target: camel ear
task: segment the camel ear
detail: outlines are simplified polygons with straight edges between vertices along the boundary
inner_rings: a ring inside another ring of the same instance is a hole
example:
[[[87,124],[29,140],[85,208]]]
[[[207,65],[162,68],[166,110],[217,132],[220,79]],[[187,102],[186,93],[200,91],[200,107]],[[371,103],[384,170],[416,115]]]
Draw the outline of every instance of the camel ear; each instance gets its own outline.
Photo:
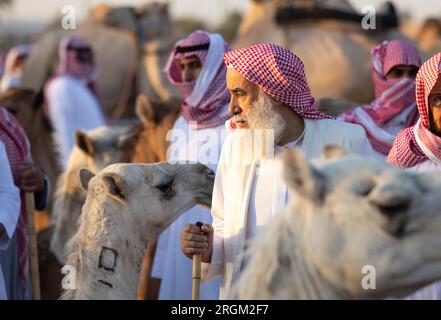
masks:
[[[93,155],[95,150],[93,141],[90,138],[85,132],[79,131],[75,131],[75,135],[76,145],[81,149],[88,154],[92,156]]]
[[[103,174],[102,179],[106,185],[108,192],[114,197],[119,200],[125,200],[127,195],[128,187],[123,177],[117,174],[113,173],[108,173],[104,175]]]
[[[283,156],[284,170],[284,178],[287,185],[301,196],[306,198],[314,202],[321,202],[324,197],[324,193],[325,177],[317,170],[312,167],[305,158],[299,149],[292,149],[286,151]]]
[[[332,159],[336,159],[344,157],[346,154],[347,156],[347,151],[343,148],[337,145],[327,145],[324,147],[323,154],[325,158],[330,160]]]
[[[137,97],[136,106],[136,111],[135,109],[136,114],[140,119],[144,125],[148,125],[155,122],[155,109],[154,104],[144,95],[142,94]]]
[[[82,188],[87,191],[90,180],[96,175],[84,168],[80,170],[79,175]]]

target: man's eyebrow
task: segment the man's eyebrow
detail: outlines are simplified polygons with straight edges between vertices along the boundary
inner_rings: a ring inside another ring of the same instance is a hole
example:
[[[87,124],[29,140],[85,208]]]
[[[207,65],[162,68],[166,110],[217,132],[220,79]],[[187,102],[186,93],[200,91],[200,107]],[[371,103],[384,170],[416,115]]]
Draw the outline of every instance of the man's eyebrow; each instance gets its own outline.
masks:
[[[234,88],[230,89],[230,92],[237,93],[246,93],[246,91],[244,89],[240,88]]]

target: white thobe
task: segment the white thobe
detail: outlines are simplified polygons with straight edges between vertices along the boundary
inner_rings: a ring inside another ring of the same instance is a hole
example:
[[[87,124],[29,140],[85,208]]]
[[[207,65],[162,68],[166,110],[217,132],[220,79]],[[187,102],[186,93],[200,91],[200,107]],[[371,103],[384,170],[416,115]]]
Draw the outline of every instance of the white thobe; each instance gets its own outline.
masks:
[[[2,224],[5,230],[4,234],[0,235],[0,250],[6,250],[15,230],[20,212],[20,191],[14,184],[11,170],[4,145],[0,140],[0,224]],[[5,284],[2,269],[0,264],[0,300],[3,300],[7,299]]]
[[[413,300],[441,300],[441,281],[439,281],[430,285],[429,285],[407,297],[406,299]],[[415,166],[408,169],[410,171],[418,173],[425,173],[436,172],[441,173],[441,165],[438,164],[430,160],[426,160],[419,163]]]
[[[76,130],[90,130],[106,124],[98,100],[91,92],[85,82],[68,75],[64,75],[56,78],[50,82],[46,92],[46,97],[49,109],[49,117],[54,128],[54,139],[61,156],[61,163],[64,169],[66,169],[71,151],[74,147],[75,139],[74,134]]]
[[[238,140],[240,129],[227,137],[224,143],[216,175],[213,195],[212,210],[214,234],[212,259],[210,264],[203,263],[203,281],[208,280],[217,275],[223,275],[220,297],[224,299],[228,297],[232,284],[237,281],[242,268],[242,259],[246,245],[246,241],[251,240],[260,230],[263,226],[270,222],[273,216],[286,206],[289,196],[286,186],[281,177],[280,172],[277,168],[279,161],[275,160],[253,161],[242,161],[243,151],[238,149],[238,144],[233,142]],[[371,156],[373,152],[364,130],[361,126],[328,119],[318,120],[305,120],[304,138],[296,144],[309,160],[321,157],[323,149],[326,145],[339,145],[351,153],[357,153]],[[276,156],[281,152],[283,148],[276,148]],[[285,148],[292,148],[295,144],[289,143]]]
[[[151,276],[157,278],[161,279],[159,299],[180,299],[184,300],[191,299],[192,277],[192,261],[185,256],[182,252],[179,241],[179,236],[186,224],[193,224],[199,221],[210,224],[212,221],[210,210],[201,206],[195,206],[181,215],[175,222],[162,233],[158,241]],[[191,125],[181,116],[175,123],[173,128],[172,135],[173,138],[167,154],[168,161],[197,161],[206,165],[215,172],[221,151],[221,148],[226,132],[224,124],[217,127],[197,130]],[[200,300],[209,300],[218,299],[220,283],[220,277],[201,285],[200,296]]]

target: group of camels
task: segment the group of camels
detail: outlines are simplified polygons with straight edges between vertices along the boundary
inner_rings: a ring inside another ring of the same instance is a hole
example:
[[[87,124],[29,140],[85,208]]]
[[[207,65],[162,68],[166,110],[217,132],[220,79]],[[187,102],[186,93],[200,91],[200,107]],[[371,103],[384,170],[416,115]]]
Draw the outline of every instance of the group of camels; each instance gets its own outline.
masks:
[[[180,112],[180,100],[176,91],[168,82],[163,69],[176,40],[184,36],[170,17],[167,4],[152,3],[138,7],[111,7],[103,4],[92,9],[87,20],[75,31],[54,29],[47,32],[35,43],[32,53],[25,65],[23,76],[23,89],[13,89],[0,96],[0,104],[10,110],[23,126],[30,140],[33,158],[46,172],[53,187],[47,215],[38,213],[40,275],[43,298],[55,299],[60,296],[61,266],[67,262],[78,265],[79,254],[85,260],[77,279],[82,290],[67,292],[63,298],[128,299],[137,297],[148,298],[148,272],[151,262],[152,250],[145,250],[156,236],[185,209],[197,203],[209,205],[210,201],[196,193],[202,189],[211,193],[213,175],[200,166],[183,167],[160,164],[149,165],[141,164],[111,165],[117,163],[157,163],[166,160],[167,141],[166,134],[172,127]],[[440,25],[434,20],[422,27],[419,33],[405,35],[397,24],[384,22],[378,30],[362,30],[359,24],[335,14],[338,10],[331,10],[317,6],[313,0],[253,0],[245,16],[232,46],[236,48],[263,42],[273,42],[289,48],[302,59],[313,94],[319,99],[330,97],[360,103],[371,101],[374,94],[370,75],[370,50],[379,42],[386,39],[407,39],[419,46],[424,57],[441,48]],[[61,172],[56,151],[52,142],[52,127],[44,113],[42,88],[56,67],[58,42],[63,36],[70,33],[83,37],[94,49],[99,70],[97,84],[104,110],[110,122],[129,119],[132,123],[123,127],[112,125],[89,132],[76,132],[76,143],[67,172]],[[289,276],[300,276],[292,273],[310,267],[317,268],[316,263],[293,267],[298,257],[291,257],[280,240],[256,244],[256,262],[263,267],[266,263],[275,273],[258,274],[264,269],[246,271],[235,295],[241,298],[278,298],[317,297],[314,286],[310,288],[301,282],[308,292],[295,295],[286,285]],[[122,239],[103,236],[110,234],[113,223],[97,223],[112,220],[114,209],[144,213],[116,222],[122,224],[116,234],[126,234],[128,238]],[[114,271],[95,270],[104,247],[119,251],[119,263]],[[352,292],[346,287],[343,291],[320,288],[324,298],[337,297],[361,297],[358,293]],[[165,202],[160,195],[162,185],[171,181],[175,183],[176,193]],[[261,251],[275,252],[270,258],[286,261],[286,265],[275,265],[258,257]],[[291,163],[302,167],[298,169],[306,174],[311,170],[298,154],[291,154],[296,159]],[[340,113],[342,107],[322,103],[322,110],[332,115]],[[296,10],[302,10],[315,17],[316,12],[320,12],[322,19],[311,18],[297,19]],[[395,11],[390,6],[383,15],[385,19],[396,20]],[[374,297],[386,297],[387,289],[397,292],[396,287],[384,280],[385,294]],[[261,280],[261,285],[247,288],[241,283]],[[358,15],[348,6],[342,9],[350,18]],[[339,231],[337,222],[329,218],[330,230]],[[151,208],[159,208],[168,215],[157,217]],[[353,250],[349,246],[345,258],[352,259]],[[441,276],[432,273],[427,279],[427,283]],[[286,219],[292,208],[288,207],[281,219]],[[326,283],[331,287],[335,279],[327,279]],[[280,233],[281,238],[293,232],[286,229],[286,234]],[[357,279],[347,278],[347,286]],[[358,230],[345,230],[345,236]],[[292,185],[292,189],[303,192],[298,186]],[[299,234],[299,249],[304,240]],[[370,175],[377,174],[378,170],[371,169]],[[418,284],[408,282],[408,289]],[[324,209],[311,206],[311,211]],[[104,210],[96,211],[96,206],[102,206]],[[95,234],[100,234],[100,238],[92,239]],[[369,174],[370,163],[365,166]],[[137,194],[127,194],[130,189]],[[404,248],[397,246],[397,253]],[[287,184],[293,177],[287,176]]]

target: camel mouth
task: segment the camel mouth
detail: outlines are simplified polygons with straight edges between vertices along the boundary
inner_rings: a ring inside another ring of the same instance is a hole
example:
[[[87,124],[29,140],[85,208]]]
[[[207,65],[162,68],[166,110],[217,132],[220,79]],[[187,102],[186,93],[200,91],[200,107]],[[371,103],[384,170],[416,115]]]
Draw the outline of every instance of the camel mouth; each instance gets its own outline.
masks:
[[[206,207],[210,208],[212,204],[212,194],[207,192],[200,192],[200,194],[195,197],[195,199],[197,203]]]

